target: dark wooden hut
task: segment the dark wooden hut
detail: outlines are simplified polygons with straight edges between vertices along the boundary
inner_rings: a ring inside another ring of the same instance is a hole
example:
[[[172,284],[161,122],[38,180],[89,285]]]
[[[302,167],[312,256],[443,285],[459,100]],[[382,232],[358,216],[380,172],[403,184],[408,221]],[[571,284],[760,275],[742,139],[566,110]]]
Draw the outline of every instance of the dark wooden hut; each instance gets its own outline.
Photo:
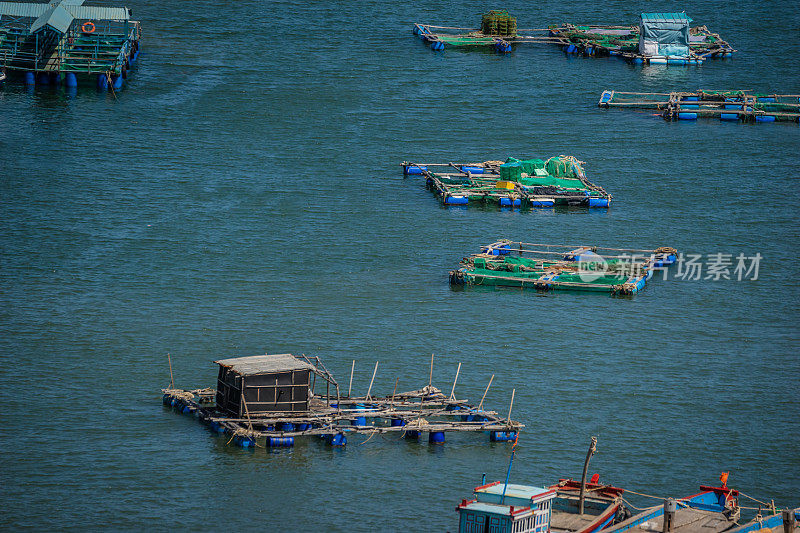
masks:
[[[303,412],[309,410],[310,390],[310,377],[312,372],[317,373],[317,369],[313,365],[290,354],[275,354],[226,359],[215,362],[220,365],[218,379],[216,398],[217,409],[235,418],[243,418],[270,412]]]

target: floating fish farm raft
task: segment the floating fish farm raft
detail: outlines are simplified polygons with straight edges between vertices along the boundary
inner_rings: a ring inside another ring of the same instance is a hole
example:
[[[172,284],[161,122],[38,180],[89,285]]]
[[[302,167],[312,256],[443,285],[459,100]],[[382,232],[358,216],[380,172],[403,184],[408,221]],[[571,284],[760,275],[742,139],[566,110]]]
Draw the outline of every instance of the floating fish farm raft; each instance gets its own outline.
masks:
[[[492,11],[482,15],[481,29],[416,23],[412,32],[430,45],[431,49],[441,51],[448,47],[492,47],[500,53],[510,53],[515,45],[529,43],[542,43],[560,46],[565,53],[597,57],[615,56],[636,64],[698,65],[710,58],[729,58],[736,51],[724,40],[705,26],[690,27],[691,19],[683,13],[642,13],[638,25],[579,25],[566,23],[535,29],[517,29],[517,20],[506,11]]]
[[[797,123],[800,119],[800,95],[785,95],[758,93],[742,90],[709,91],[701,90],[690,92],[653,93],[625,92],[606,90],[601,95],[598,106],[602,108],[611,108],[654,109],[660,111],[660,115],[667,120],[695,120],[699,118],[717,118],[724,121],[761,122],[791,121]]]
[[[83,0],[54,0],[49,3],[32,3],[0,2],[0,64],[10,79],[19,79],[29,86],[40,85],[55,86],[63,83],[67,87],[90,84],[102,89],[120,89],[139,53],[140,23],[131,19],[130,9],[123,7],[104,7],[83,5]]]
[[[543,290],[568,290],[606,292],[614,294],[631,295],[640,292],[656,271],[663,270],[677,261],[677,251],[673,248],[663,247],[652,250],[540,244],[502,240],[483,247],[480,253],[464,258],[461,263],[462,267],[449,273],[450,284],[454,286],[499,286]]]
[[[443,444],[446,432],[488,433],[490,440],[496,442],[513,441],[523,425],[510,419],[514,396],[513,390],[507,418],[482,407],[494,376],[490,380],[477,407],[462,399],[456,399],[455,390],[461,367],[459,363],[449,397],[432,385],[433,356],[428,384],[420,389],[407,392],[397,392],[398,379],[391,395],[374,397],[371,393],[378,367],[377,361],[366,396],[341,396],[339,385],[318,358],[279,354],[236,358],[216,361],[219,366],[217,388],[187,390],[175,388],[173,380],[169,388],[163,389],[163,404],[181,413],[195,416],[213,432],[230,435],[229,441],[246,448],[265,445],[269,447],[292,447],[296,438],[316,436],[335,446],[345,446],[348,435],[361,434],[371,437],[377,434],[391,434],[415,440],[426,432],[430,443]],[[317,378],[325,382],[326,394],[318,396],[315,391]],[[354,360],[350,378],[350,390],[355,364]]]
[[[612,197],[603,188],[592,183],[586,179],[583,167],[584,163],[571,156],[560,155],[546,160],[509,158],[505,161],[488,161],[481,163],[452,163],[420,164],[406,161],[402,163],[404,175],[420,175],[426,177],[426,187],[435,193],[444,206],[460,206],[477,204],[492,205],[509,208],[545,208],[560,205],[609,208]]]

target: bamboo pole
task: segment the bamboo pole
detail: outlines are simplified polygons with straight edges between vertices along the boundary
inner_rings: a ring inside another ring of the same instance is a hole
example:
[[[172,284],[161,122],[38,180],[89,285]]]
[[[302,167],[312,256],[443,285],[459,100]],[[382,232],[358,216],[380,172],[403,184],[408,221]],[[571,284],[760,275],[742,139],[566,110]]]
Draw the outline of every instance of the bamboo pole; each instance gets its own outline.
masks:
[[[483,395],[479,405],[478,408],[479,411],[482,410],[483,403],[490,387],[495,376],[493,373]]]
[[[371,381],[369,387],[366,397],[368,400],[370,397],[371,389],[374,381],[378,366],[378,361],[376,361]]]
[[[512,389],[512,395],[508,413],[507,419],[510,424],[511,418],[511,414],[513,406],[515,393],[515,389]]]
[[[432,374],[433,370],[434,354],[432,354],[431,357],[430,369],[429,380],[429,389],[432,385]]]
[[[353,359],[352,363],[350,376],[350,380],[348,390],[348,398],[352,397],[351,396],[351,393],[353,377],[355,362]]]
[[[169,352],[168,354],[168,358],[170,373],[170,388],[174,388],[174,384],[173,371],[171,363],[171,358]]]
[[[456,374],[454,380],[449,399],[455,399],[454,394],[454,392],[459,375],[461,366],[463,364],[459,361]]]

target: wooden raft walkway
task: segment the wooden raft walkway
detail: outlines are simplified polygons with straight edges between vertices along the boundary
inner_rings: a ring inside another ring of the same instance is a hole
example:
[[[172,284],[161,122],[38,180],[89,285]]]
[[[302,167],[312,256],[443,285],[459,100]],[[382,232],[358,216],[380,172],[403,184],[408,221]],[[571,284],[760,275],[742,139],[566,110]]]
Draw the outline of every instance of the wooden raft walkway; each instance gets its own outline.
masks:
[[[763,122],[790,121],[795,122],[800,121],[800,94],[778,94],[758,93],[748,90],[718,90],[676,91],[668,93],[650,93],[607,90],[602,93],[597,107],[606,108],[652,109],[660,111],[660,116],[667,120],[694,120],[698,118],[717,118],[724,121]]]
[[[458,48],[471,47],[490,47],[501,53],[511,53],[514,45],[527,44],[547,44],[559,46],[565,53],[595,57],[618,57],[632,63],[640,64],[699,65],[708,59],[729,58],[736,50],[717,33],[711,31],[704,25],[690,28],[689,56],[685,58],[668,58],[645,56],[638,51],[639,25],[578,24],[566,23],[549,25],[545,28],[517,29],[513,35],[487,34],[476,28],[415,23],[412,31],[433,50],[440,51],[450,47]]]
[[[426,187],[434,193],[444,206],[460,206],[478,203],[510,208],[547,208],[559,205],[608,208],[613,197],[602,187],[588,180],[583,169],[584,163],[571,156],[560,155],[541,162],[546,166],[551,160],[558,160],[559,164],[568,165],[571,170],[568,176],[553,176],[544,171],[542,176],[522,174],[523,178],[504,178],[501,174],[502,161],[487,161],[479,163],[416,163],[408,161],[401,163],[405,176],[420,175],[426,179]]]

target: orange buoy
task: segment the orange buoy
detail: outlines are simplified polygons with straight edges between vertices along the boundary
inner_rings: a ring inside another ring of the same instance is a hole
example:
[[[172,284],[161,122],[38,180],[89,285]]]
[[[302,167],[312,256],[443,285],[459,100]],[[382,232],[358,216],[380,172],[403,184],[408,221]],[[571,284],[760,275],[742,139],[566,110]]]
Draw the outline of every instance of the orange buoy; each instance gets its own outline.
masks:
[[[85,33],[92,33],[96,30],[94,23],[90,21],[86,21],[81,27],[82,32]]]

